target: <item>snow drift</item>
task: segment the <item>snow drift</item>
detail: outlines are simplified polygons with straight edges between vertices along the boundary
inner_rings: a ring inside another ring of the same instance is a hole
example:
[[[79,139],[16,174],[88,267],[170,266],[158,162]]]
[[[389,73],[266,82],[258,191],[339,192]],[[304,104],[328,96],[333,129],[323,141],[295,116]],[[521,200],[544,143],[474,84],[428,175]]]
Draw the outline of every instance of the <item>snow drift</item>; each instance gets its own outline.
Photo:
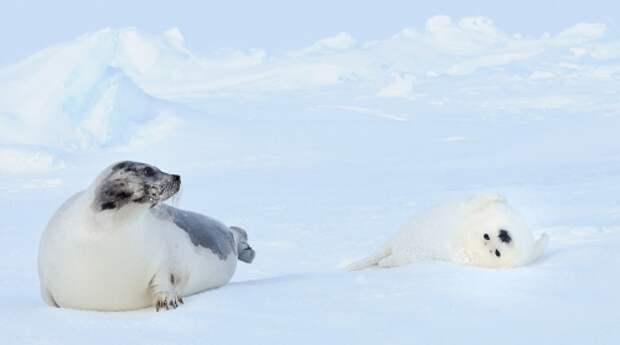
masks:
[[[160,37],[141,36],[135,29],[114,30],[106,29],[90,34],[83,35],[74,42],[50,47],[0,72],[0,87],[5,91],[0,94],[0,144],[18,144],[39,145],[70,149],[107,146],[127,142],[138,129],[152,121],[163,113],[184,112],[182,106],[149,95],[134,81],[136,77],[157,68],[161,69],[169,59],[181,59],[188,56],[179,33],[175,30],[166,32]]]

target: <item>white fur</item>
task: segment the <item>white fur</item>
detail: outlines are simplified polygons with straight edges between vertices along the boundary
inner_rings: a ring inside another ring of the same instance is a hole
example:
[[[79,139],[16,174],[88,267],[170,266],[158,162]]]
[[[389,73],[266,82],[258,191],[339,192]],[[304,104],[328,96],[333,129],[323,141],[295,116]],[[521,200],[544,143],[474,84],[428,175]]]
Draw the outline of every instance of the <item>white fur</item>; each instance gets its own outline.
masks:
[[[348,270],[358,270],[373,266],[386,267],[395,267],[422,260],[441,260],[470,265],[495,268],[515,267],[530,263],[542,255],[547,245],[548,237],[545,233],[536,241],[533,235],[519,214],[509,207],[505,199],[498,195],[479,195],[464,201],[448,202],[435,207],[422,214],[415,217],[407,224],[374,255],[349,265]],[[507,230],[511,237],[511,243],[504,243],[496,236],[501,228]],[[490,240],[486,241],[483,236],[489,233]],[[495,249],[501,253],[500,257],[495,256]]]
[[[237,261],[236,252],[232,252],[223,262],[208,249],[194,246],[185,232],[175,228],[174,223],[157,218],[150,212],[148,204],[129,204],[117,210],[98,212],[91,208],[95,188],[99,181],[99,177],[88,190],[75,195],[62,205],[50,221],[41,239],[39,255],[39,267],[41,290],[44,299],[48,304],[68,308],[102,310],[131,310],[153,305],[157,299],[174,299],[226,284],[234,273]],[[175,284],[170,283],[171,273],[175,278]]]

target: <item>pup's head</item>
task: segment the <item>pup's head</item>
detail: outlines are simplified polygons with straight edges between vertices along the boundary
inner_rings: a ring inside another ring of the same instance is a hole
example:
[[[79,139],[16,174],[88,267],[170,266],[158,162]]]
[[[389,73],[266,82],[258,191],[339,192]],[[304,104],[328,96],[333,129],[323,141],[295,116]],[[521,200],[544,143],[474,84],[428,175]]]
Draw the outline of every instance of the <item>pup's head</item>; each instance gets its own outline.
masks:
[[[180,176],[165,173],[153,166],[143,163],[128,161],[124,161],[115,164],[106,169],[97,179],[94,185],[94,197],[92,207],[95,211],[99,212],[109,210],[118,210],[125,206],[132,204],[139,204],[151,207],[156,204],[169,198],[179,191],[181,182]]]
[[[466,217],[465,228],[467,259],[473,264],[486,267],[514,267],[526,264],[542,254],[546,245],[546,238],[544,239],[545,243],[540,243],[543,239],[536,241],[527,225],[520,215],[511,208],[503,197],[496,195],[480,195],[469,200],[465,206]]]

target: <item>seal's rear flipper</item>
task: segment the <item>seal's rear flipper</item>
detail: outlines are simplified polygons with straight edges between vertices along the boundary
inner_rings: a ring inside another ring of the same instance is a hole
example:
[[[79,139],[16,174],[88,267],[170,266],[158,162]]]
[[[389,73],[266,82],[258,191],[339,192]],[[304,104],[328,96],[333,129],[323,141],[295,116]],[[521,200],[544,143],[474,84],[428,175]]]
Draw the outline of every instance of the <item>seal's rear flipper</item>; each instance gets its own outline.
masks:
[[[242,249],[240,248],[239,252],[238,253],[238,259],[243,262],[247,263],[251,263],[254,259],[255,255],[255,251],[246,243],[246,247]]]
[[[248,238],[247,233],[244,229],[235,226],[231,226],[230,229],[237,234],[237,242],[238,240],[237,247],[238,259],[243,262],[247,263],[251,263],[254,259],[256,254],[252,247],[247,243]]]
[[[385,258],[390,255],[390,249],[384,248],[377,253],[371,256],[352,263],[346,266],[346,269],[350,271],[355,271],[365,269],[373,266],[377,266],[381,260]]]
[[[537,241],[536,241],[530,262],[533,262],[540,258],[544,253],[548,245],[549,241],[549,236],[545,233],[543,233]]]

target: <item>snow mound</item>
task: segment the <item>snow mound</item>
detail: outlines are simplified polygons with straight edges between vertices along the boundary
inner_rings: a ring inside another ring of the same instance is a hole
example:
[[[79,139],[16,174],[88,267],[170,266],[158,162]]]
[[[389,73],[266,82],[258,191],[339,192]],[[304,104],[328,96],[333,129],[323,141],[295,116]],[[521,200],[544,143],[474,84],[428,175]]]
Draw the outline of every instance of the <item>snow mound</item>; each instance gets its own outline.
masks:
[[[36,173],[45,173],[61,169],[64,167],[64,163],[58,160],[52,155],[48,153],[21,149],[7,148],[0,148],[0,174],[13,174]]]
[[[66,149],[79,149],[124,145],[144,127],[164,113],[182,115],[186,110],[181,104],[208,111],[240,107],[251,112],[248,102],[269,103],[296,111],[327,103],[338,107],[378,109],[375,114],[416,113],[437,110],[442,113],[541,114],[550,110],[618,114],[615,78],[619,69],[617,39],[610,42],[607,25],[599,23],[579,23],[555,35],[530,37],[504,32],[490,19],[483,17],[467,17],[457,20],[444,16],[428,18],[425,28],[408,27],[389,37],[377,41],[359,42],[350,34],[343,32],[323,38],[304,48],[270,54],[260,49],[215,51],[199,56],[189,52],[179,28],[172,28],[160,34],[143,33],[134,28],[106,29],[82,35],[73,41],[52,46],[0,71],[0,144],[45,146]],[[610,92],[597,92],[603,86]],[[162,125],[160,121],[150,127]]]
[[[73,42],[50,47],[0,72],[0,86],[4,91],[0,96],[0,143],[36,145],[74,149],[114,145],[127,142],[138,129],[147,124],[163,112],[183,111],[181,106],[154,97],[145,92],[136,81],[140,76],[157,70],[168,71],[166,67],[170,60],[191,58],[184,46],[182,36],[178,30],[167,31],[161,37],[144,35],[133,29],[110,30],[106,29],[90,34],[83,35]]]

